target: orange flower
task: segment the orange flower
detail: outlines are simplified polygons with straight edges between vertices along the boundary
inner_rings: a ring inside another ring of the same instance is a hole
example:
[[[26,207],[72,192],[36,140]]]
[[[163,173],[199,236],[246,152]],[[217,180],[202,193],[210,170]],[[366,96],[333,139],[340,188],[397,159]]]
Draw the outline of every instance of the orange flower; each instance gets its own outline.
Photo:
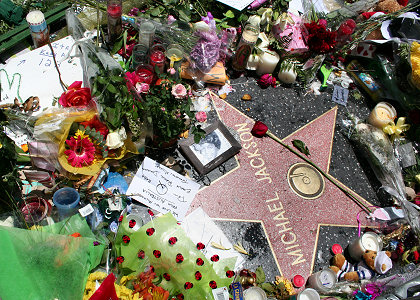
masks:
[[[154,287],[152,292],[153,300],[167,300],[169,296],[169,292],[163,289],[162,287],[157,286],[155,287]]]

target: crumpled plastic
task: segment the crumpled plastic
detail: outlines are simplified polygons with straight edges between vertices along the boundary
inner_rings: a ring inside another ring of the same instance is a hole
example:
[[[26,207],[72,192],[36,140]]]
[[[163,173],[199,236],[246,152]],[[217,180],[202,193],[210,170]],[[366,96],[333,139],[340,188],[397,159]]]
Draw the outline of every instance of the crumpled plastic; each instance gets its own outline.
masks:
[[[197,250],[196,246],[187,236],[182,227],[177,224],[177,220],[169,213],[151,221],[135,231],[129,215],[124,217],[121,223],[116,237],[117,259],[123,274],[132,274],[144,270],[144,266],[149,263],[153,266],[157,277],[161,276],[164,278],[159,285],[173,294],[183,293],[184,299],[213,299],[210,283],[215,282],[218,287],[229,286],[233,278],[227,278],[226,271],[234,269],[236,258],[230,258],[223,262],[220,261],[216,264],[207,259],[201,251]],[[193,283],[190,289],[188,283]],[[200,276],[198,281],[196,276]]]
[[[28,230],[11,227],[0,226],[0,263],[2,267],[0,274],[0,298],[4,300],[24,299],[39,300],[51,299],[72,300],[82,298],[88,274],[100,262],[105,245],[98,242],[85,221],[81,216],[76,215],[53,225],[44,227],[40,230]],[[68,236],[78,231],[82,237]]]

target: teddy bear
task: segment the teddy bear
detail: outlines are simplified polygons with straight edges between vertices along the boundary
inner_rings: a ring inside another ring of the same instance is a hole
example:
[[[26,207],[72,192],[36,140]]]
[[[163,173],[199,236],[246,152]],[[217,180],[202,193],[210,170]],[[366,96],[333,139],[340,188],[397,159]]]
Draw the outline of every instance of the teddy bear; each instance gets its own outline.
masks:
[[[330,267],[337,275],[337,280],[343,280],[349,281],[356,282],[363,279],[370,279],[376,274],[374,273],[384,274],[389,271],[392,267],[392,262],[390,258],[391,254],[389,251],[378,251],[368,250],[362,255],[363,259],[361,262],[354,264],[348,262],[345,257],[342,253],[336,253],[332,260],[332,264]]]

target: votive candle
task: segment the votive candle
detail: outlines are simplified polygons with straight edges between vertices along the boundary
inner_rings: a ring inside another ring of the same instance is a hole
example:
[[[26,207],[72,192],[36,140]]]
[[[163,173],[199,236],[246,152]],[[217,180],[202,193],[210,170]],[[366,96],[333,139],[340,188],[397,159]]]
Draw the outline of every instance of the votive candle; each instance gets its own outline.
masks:
[[[257,75],[262,76],[260,75],[267,74],[272,74],[276,67],[280,59],[279,55],[276,52],[267,50],[260,56],[260,60],[256,71]]]
[[[376,233],[372,232],[366,232],[357,239],[352,242],[348,247],[348,251],[350,255],[353,259],[357,261],[361,261],[362,257],[366,250],[381,251],[382,249],[382,241],[381,239]]]
[[[370,114],[368,118],[368,123],[378,128],[382,129],[396,118],[397,114],[395,108],[390,104],[386,102],[379,102],[374,108]]]

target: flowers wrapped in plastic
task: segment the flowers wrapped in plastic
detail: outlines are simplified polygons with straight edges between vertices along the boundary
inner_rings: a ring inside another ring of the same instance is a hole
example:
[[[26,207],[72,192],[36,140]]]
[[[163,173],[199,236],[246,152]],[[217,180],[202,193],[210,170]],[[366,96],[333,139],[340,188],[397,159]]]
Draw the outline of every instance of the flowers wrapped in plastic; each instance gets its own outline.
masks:
[[[50,109],[39,117],[35,124],[34,131],[34,136],[35,140],[49,144],[53,144],[58,146],[58,153],[49,157],[43,157],[48,161],[52,163],[59,171],[66,171],[73,174],[94,175],[100,170],[104,162],[108,159],[121,159],[128,151],[136,153],[136,149],[129,139],[122,146],[114,150],[110,149],[106,146],[106,137],[108,130],[106,126],[98,120],[97,113],[91,110],[66,109]]]
[[[393,146],[387,136],[382,130],[368,124],[363,123],[355,118],[343,121],[344,127],[348,129],[350,133],[350,139],[356,144],[358,148],[366,158],[380,183],[382,184],[382,188],[396,199],[398,205],[402,207],[406,218],[412,229],[418,238],[420,237],[419,213],[416,206],[406,199],[405,188],[400,166],[394,154]]]

